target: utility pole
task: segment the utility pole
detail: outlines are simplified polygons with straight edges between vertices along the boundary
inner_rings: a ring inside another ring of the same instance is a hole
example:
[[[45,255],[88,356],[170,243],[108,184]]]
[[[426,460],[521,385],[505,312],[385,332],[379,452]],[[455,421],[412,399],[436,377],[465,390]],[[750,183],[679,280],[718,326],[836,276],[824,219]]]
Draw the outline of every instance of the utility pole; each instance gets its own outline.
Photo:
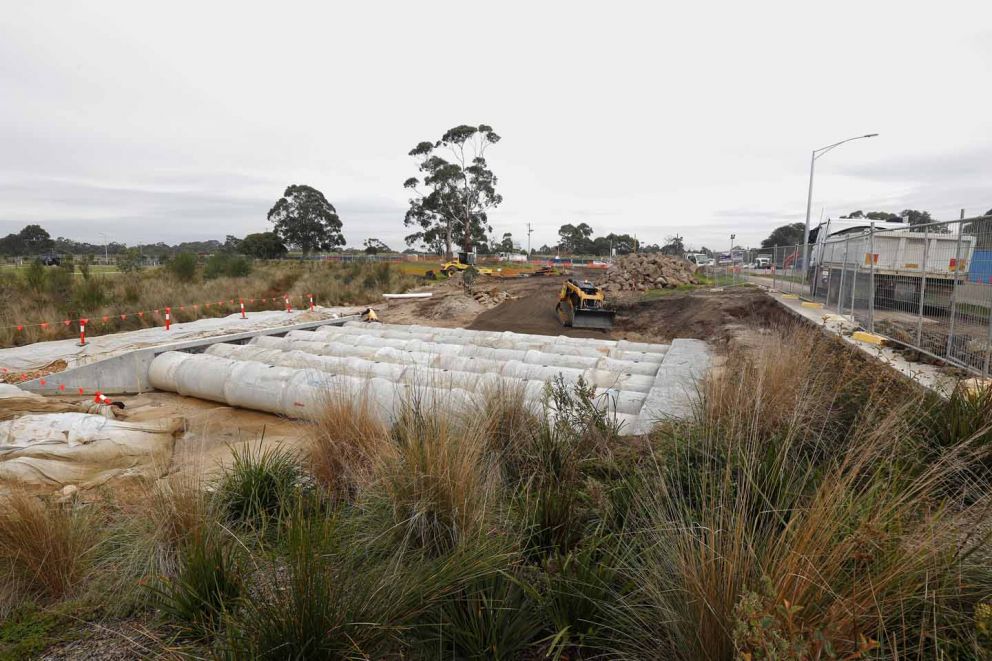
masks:
[[[527,250],[528,260],[531,253],[531,235],[533,231],[530,221],[527,224]]]
[[[803,284],[806,285],[806,279],[809,268],[808,264],[809,252],[808,248],[810,229],[810,221],[813,190],[815,164],[816,160],[831,150],[841,145],[854,140],[876,137],[877,133],[856,136],[813,150],[811,155],[808,193],[803,243],[803,254],[802,258],[803,278]]]
[[[730,266],[732,273],[732,284],[736,286],[736,271],[734,257],[734,243],[736,236],[735,234],[730,234]]]

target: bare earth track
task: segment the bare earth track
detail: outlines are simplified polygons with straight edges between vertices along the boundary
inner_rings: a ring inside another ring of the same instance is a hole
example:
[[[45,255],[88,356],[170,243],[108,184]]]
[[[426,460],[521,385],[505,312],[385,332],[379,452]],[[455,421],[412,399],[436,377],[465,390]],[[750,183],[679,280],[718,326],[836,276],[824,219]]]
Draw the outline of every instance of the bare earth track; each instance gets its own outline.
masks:
[[[475,285],[474,290],[502,289],[513,297],[489,310],[478,304],[458,285],[448,283],[432,288],[433,298],[389,305],[381,311],[380,318],[387,323],[413,323],[437,326],[459,326],[472,330],[505,331],[546,335],[660,342],[668,342],[676,338],[691,338],[709,341],[719,348],[745,329],[764,328],[785,322],[789,316],[777,303],[756,289],[742,288],[723,290],[700,289],[667,293],[659,298],[642,301],[609,301],[618,312],[615,327],[610,331],[565,328],[559,322],[554,310],[562,281],[562,277],[534,277],[503,281],[484,279]],[[579,277],[588,277],[595,282],[597,273],[579,274]]]

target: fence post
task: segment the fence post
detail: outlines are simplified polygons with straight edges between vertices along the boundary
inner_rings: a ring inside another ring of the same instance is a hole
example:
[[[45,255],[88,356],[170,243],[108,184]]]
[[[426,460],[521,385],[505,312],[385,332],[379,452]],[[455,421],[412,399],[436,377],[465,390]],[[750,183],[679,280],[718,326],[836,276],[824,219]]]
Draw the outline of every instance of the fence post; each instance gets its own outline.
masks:
[[[956,245],[954,268],[952,270],[952,289],[951,296],[950,325],[945,353],[946,357],[951,358],[956,322],[956,312],[958,281],[958,274],[960,266],[960,254],[962,234],[962,228],[960,224],[958,226],[958,235]]]
[[[837,313],[842,315],[842,306],[843,292],[849,253],[849,237],[845,237],[845,257],[841,273],[839,287],[837,297]]]
[[[773,245],[772,252],[772,261],[771,265],[772,275],[772,288],[776,290],[778,289],[776,282],[776,277],[778,253],[778,247]]]
[[[869,264],[870,268],[869,277],[869,301],[868,310],[869,332],[874,333],[874,318],[875,296],[874,240],[875,230],[875,223],[873,220],[870,227],[869,246]]]
[[[857,287],[857,277],[860,265],[858,260],[855,260],[854,265],[854,270],[852,274],[852,283],[851,287],[852,289],[851,296],[850,313],[852,321],[856,321],[854,313],[855,300]]]
[[[916,339],[917,348],[922,348],[922,330],[923,326],[926,284],[926,270],[929,253],[929,228],[924,226],[924,242],[923,257],[921,267],[921,272],[920,293],[918,311],[918,319]]]

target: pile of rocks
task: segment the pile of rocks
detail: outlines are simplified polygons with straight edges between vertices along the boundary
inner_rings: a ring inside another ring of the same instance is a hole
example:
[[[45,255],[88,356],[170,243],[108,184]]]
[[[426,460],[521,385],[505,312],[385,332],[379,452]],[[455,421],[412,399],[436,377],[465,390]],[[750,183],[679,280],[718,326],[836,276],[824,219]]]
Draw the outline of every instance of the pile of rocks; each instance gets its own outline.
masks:
[[[480,304],[487,308],[492,308],[509,299],[512,296],[507,292],[499,289],[481,290],[476,289],[471,292],[472,297]]]
[[[600,283],[605,293],[640,292],[650,289],[675,288],[684,285],[699,284],[694,274],[697,266],[684,259],[658,254],[631,254],[622,257],[615,262]]]

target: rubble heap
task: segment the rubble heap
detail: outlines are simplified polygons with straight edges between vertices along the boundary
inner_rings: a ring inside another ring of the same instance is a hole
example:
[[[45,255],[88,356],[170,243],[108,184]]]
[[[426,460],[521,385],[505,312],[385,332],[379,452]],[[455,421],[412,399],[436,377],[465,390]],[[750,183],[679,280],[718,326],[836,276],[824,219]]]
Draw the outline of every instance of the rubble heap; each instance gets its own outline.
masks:
[[[645,291],[649,289],[671,288],[691,284],[699,284],[694,274],[697,267],[685,259],[658,254],[631,254],[619,258],[607,272],[601,283],[603,290],[608,293]]]

